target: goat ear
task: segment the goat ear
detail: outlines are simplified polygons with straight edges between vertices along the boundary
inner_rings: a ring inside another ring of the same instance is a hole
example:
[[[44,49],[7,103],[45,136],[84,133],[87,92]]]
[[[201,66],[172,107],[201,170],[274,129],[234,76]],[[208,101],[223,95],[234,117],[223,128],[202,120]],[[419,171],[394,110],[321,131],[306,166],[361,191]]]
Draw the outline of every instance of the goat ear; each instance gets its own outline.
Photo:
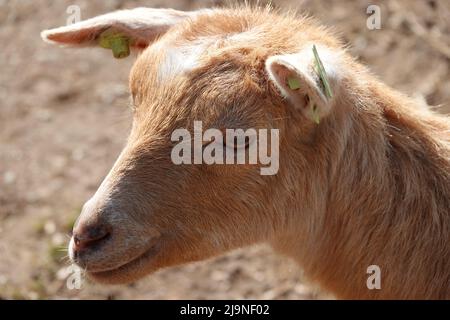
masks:
[[[297,53],[273,56],[266,60],[266,68],[271,80],[280,91],[282,95],[286,98],[309,119],[317,123],[329,114],[334,103],[339,81],[339,74],[337,70],[339,58],[339,53],[334,52],[327,48],[311,46],[308,46]]]
[[[122,10],[95,17],[84,21],[53,29],[42,31],[41,36],[46,42],[74,47],[85,47],[100,46],[113,49],[108,42],[112,39],[120,39],[124,41],[121,45],[138,49],[143,49],[150,45],[155,39],[166,32],[172,26],[188,18],[195,16],[198,12],[186,12],[167,9],[138,8],[130,10]]]

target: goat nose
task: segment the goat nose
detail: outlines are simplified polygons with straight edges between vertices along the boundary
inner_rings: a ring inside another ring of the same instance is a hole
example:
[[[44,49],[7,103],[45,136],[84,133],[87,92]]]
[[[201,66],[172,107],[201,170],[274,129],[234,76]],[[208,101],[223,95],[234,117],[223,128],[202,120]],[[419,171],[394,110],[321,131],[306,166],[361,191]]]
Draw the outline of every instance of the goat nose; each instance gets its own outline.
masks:
[[[105,225],[97,225],[93,226],[86,226],[79,228],[74,229],[73,234],[74,251],[80,251],[94,246],[106,241],[110,234],[110,229]]]

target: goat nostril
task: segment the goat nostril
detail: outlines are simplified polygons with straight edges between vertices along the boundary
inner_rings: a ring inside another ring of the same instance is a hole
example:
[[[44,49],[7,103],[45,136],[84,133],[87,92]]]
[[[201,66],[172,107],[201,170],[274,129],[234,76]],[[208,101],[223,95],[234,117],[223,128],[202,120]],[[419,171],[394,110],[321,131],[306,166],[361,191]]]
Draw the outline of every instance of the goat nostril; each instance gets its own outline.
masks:
[[[104,227],[89,227],[80,232],[73,231],[74,249],[79,250],[87,248],[100,243],[107,238],[110,234],[109,230]]]
[[[72,236],[74,237],[74,242],[75,246],[78,246],[76,247],[80,246],[81,242],[77,236],[76,235]]]

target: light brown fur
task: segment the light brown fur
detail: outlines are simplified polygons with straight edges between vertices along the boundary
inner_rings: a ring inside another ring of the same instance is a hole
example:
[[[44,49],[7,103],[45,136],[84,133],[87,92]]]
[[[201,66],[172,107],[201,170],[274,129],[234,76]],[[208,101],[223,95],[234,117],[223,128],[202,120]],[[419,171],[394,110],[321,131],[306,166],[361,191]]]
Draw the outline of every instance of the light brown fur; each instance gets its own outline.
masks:
[[[106,180],[101,194],[83,210],[79,224],[106,222],[113,224],[111,244],[79,262],[98,281],[112,283],[133,281],[160,268],[212,257],[236,248],[262,242],[269,243],[278,251],[295,259],[308,277],[339,298],[450,299],[450,122],[448,118],[421,107],[414,101],[384,85],[345,52],[341,43],[332,34],[309,19],[275,13],[261,9],[239,8],[217,10],[177,24],[156,40],[163,48],[184,45],[203,37],[218,37],[202,56],[200,66],[187,73],[175,76],[161,83],[158,79],[158,65],[165,59],[166,51],[149,46],[137,60],[130,74],[130,87],[135,106],[134,123],[127,146]],[[193,120],[202,120],[205,127],[224,128],[280,128],[280,170],[275,176],[261,176],[256,165],[173,165],[170,159],[170,135],[176,128],[192,128]],[[318,125],[308,120],[285,100],[266,74],[265,62],[269,56],[296,52],[308,41],[342,53],[344,65],[337,66],[345,72],[334,109]],[[369,290],[366,285],[368,265],[380,265],[382,276],[381,290]],[[137,262],[123,265],[142,254]]]

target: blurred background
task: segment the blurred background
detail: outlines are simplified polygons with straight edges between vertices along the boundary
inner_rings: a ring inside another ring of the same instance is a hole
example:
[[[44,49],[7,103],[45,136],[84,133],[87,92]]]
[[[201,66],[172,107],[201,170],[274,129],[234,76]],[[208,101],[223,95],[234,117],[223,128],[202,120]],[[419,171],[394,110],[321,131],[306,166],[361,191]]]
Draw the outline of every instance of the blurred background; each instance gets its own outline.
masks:
[[[301,272],[291,260],[275,255],[269,248],[262,246],[243,249],[209,261],[164,270],[128,286],[101,286],[86,282],[80,290],[69,290],[66,285],[68,261],[64,249],[69,239],[69,233],[83,203],[94,193],[113,163],[125,142],[131,123],[131,113],[128,107],[128,73],[135,59],[115,60],[109,51],[100,49],[68,50],[50,46],[41,41],[39,34],[41,30],[66,24],[68,5],[78,5],[81,9],[81,18],[85,19],[117,9],[141,6],[156,7],[170,7],[182,10],[225,5],[227,1],[193,0],[142,1],[110,0],[89,1],[85,0],[0,0],[0,155],[0,299],[59,299],[63,298],[138,299],[241,299],[312,299],[325,297],[303,281]],[[407,93],[445,113],[450,111],[450,2],[446,0],[412,1],[376,1],[348,0],[335,1],[289,0],[272,0],[273,7],[292,8],[314,15],[326,25],[333,26],[350,45],[350,51],[383,80],[393,87]],[[367,8],[371,3],[381,6],[381,30],[369,30],[366,26]]]

